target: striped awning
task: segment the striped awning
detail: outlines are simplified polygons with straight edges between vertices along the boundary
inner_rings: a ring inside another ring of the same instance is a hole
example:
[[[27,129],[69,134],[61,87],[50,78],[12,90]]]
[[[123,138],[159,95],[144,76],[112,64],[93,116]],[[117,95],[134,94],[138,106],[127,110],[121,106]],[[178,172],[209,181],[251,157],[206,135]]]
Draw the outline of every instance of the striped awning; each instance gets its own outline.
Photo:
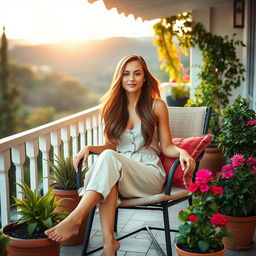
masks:
[[[158,18],[165,17],[189,11],[196,9],[201,9],[219,5],[224,3],[222,2],[231,2],[234,0],[100,0],[104,2],[105,6],[108,10],[116,8],[119,14],[124,13],[125,17],[131,14],[136,18],[140,17],[144,20],[150,20]],[[93,3],[99,0],[86,0],[90,3]]]

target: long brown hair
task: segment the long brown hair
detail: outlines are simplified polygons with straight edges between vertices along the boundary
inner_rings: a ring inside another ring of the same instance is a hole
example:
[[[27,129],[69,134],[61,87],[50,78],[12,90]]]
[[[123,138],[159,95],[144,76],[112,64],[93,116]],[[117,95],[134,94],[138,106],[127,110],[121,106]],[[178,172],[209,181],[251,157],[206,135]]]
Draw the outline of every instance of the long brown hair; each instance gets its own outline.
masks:
[[[142,66],[144,72],[144,76],[145,80],[142,89],[141,94],[136,106],[136,112],[141,120],[142,128],[142,133],[144,140],[144,146],[147,147],[151,144],[156,127],[156,123],[157,121],[153,111],[152,106],[154,99],[160,98],[159,83],[157,79],[151,74],[143,57],[135,54],[131,54],[126,56],[121,59],[116,68],[111,86],[108,92],[103,98],[103,102],[102,117],[105,125],[104,132],[105,136],[113,143],[117,143],[121,135],[126,129],[129,116],[128,109],[128,105],[126,93],[122,86],[122,81],[123,73],[127,64],[132,61],[139,61]]]

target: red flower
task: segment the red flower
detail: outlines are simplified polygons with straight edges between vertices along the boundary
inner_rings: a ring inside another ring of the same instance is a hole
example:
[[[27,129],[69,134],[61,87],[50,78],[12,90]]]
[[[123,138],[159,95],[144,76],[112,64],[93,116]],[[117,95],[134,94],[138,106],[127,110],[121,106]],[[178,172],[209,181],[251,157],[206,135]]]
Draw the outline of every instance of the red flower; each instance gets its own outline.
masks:
[[[207,184],[208,182],[213,180],[212,173],[212,172],[206,169],[201,169],[203,170],[199,170],[196,174],[196,181],[200,183]]]
[[[193,184],[189,185],[188,190],[188,191],[192,192],[195,192],[199,189],[200,185],[199,183],[191,183]]]
[[[227,225],[227,218],[223,215],[219,213],[214,213],[216,214],[213,214],[210,220],[211,224],[214,226],[219,226],[217,225],[224,227]]]
[[[209,186],[206,184],[200,184],[200,191],[203,192],[207,192],[209,190]]]
[[[224,192],[223,188],[221,187],[216,186],[212,186],[211,188],[210,186],[210,191],[214,194],[223,194]]]
[[[189,221],[193,222],[197,222],[197,215],[195,214],[191,214],[188,218]]]
[[[246,122],[246,126],[252,126],[256,125],[256,120],[250,120]]]

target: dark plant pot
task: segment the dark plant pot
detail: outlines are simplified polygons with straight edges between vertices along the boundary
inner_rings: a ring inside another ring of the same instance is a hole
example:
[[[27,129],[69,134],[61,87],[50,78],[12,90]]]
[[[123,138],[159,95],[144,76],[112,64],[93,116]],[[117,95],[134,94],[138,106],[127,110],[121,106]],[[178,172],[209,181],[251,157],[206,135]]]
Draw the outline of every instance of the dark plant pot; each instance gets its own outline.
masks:
[[[226,216],[228,220],[227,225],[228,232],[231,233],[232,237],[231,239],[225,238],[223,240],[224,245],[225,244],[226,248],[234,250],[248,250],[252,248],[253,246],[253,237],[255,232],[256,224],[256,216],[246,217],[240,217]]]
[[[176,245],[175,244],[176,251],[178,256],[224,256],[225,254],[225,249],[224,247],[221,251],[210,253],[196,253],[185,251],[181,249]]]
[[[81,197],[78,195],[78,191],[76,190],[64,190],[54,189],[53,192],[56,196],[56,200],[59,200],[65,198],[69,198],[67,199],[62,201],[61,206],[56,208],[55,210],[58,211],[66,211],[70,213],[74,210],[80,201]],[[83,243],[84,239],[85,231],[87,223],[87,216],[83,221],[82,225],[80,226],[79,233],[65,241],[61,242],[62,245],[78,245]]]
[[[60,244],[53,241],[47,238],[31,239],[23,239],[15,238],[10,236],[11,241],[7,246],[8,256],[43,256],[47,255],[52,256],[59,256],[60,252]],[[7,225],[3,228],[3,232],[4,234],[8,230],[12,229],[17,225],[16,223],[12,223]]]
[[[173,99],[170,95],[166,97],[167,105],[170,106],[184,107],[184,106],[187,102],[188,98],[189,99],[188,97]]]

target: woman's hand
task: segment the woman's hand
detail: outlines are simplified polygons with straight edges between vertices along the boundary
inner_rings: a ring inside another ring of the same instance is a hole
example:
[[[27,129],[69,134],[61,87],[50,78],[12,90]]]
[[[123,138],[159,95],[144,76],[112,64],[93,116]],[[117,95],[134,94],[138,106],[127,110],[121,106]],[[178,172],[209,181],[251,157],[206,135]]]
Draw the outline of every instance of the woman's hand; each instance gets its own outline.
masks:
[[[89,156],[90,151],[88,146],[85,147],[79,151],[77,155],[75,157],[73,163],[74,168],[77,173],[78,169],[78,165],[81,159],[83,158],[82,166],[84,166],[86,164],[88,156]]]
[[[180,152],[179,160],[180,160],[181,167],[184,172],[185,175],[190,175],[190,177],[193,173],[195,169],[196,165],[196,163],[194,159],[188,154],[186,150],[181,149]]]

